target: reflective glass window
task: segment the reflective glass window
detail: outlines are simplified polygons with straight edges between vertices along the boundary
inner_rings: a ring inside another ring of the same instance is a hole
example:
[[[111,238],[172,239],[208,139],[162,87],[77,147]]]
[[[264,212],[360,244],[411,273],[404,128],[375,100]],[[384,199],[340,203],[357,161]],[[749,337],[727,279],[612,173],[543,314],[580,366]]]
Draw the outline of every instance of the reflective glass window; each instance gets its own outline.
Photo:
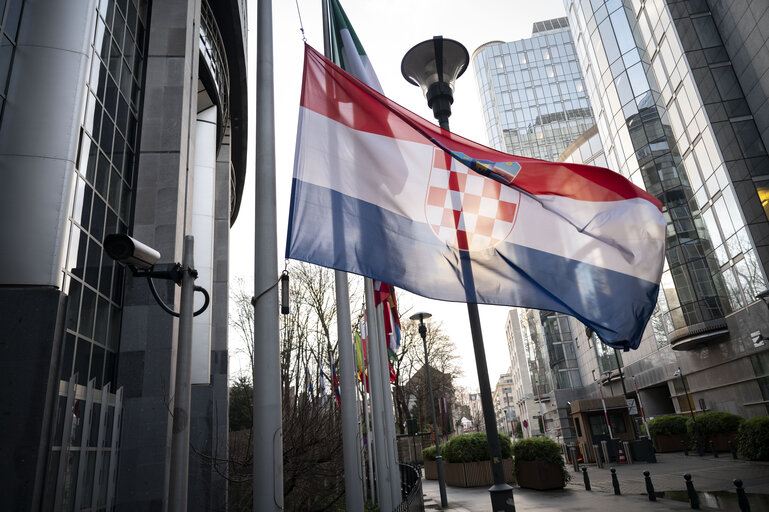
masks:
[[[716,27],[711,16],[703,16],[699,17],[692,17],[691,20],[700,42],[703,48],[707,48],[721,46],[722,42]]]
[[[752,157],[766,155],[766,150],[753,120],[744,120],[746,121],[733,122],[732,124],[736,138],[745,157]]]

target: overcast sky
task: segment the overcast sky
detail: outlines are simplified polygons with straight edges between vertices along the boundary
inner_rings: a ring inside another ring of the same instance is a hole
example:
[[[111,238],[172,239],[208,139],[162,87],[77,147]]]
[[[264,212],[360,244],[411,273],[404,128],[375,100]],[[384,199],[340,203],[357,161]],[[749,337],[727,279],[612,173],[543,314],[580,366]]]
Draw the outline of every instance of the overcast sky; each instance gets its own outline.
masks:
[[[371,0],[340,0],[370,59],[387,96],[425,118],[434,120],[420,89],[406,82],[400,72],[401,58],[413,45],[438,35],[457,40],[466,46],[470,55],[481,45],[490,41],[512,41],[530,37],[533,22],[565,16],[563,0],[395,0],[375,2]],[[283,267],[303,60],[303,43],[296,1],[274,0],[273,4],[276,146],[278,260],[281,271]],[[249,139],[247,180],[239,216],[231,231],[230,280],[240,277],[253,284],[254,168],[255,99],[252,90],[249,101]],[[466,306],[425,299],[402,291],[398,297],[403,309],[410,305],[417,311],[427,311],[433,314],[433,319],[442,322],[457,347],[464,373],[458,383],[472,389],[478,389],[477,375]],[[450,124],[454,132],[483,144],[488,144],[472,63],[467,72],[457,80]],[[508,307],[480,306],[484,341],[492,390],[498,378],[510,365],[504,329]],[[321,0],[298,0],[298,6],[308,44],[322,52]],[[249,4],[249,87],[253,89],[255,82],[256,1]],[[231,376],[239,370],[236,338],[230,334]]]

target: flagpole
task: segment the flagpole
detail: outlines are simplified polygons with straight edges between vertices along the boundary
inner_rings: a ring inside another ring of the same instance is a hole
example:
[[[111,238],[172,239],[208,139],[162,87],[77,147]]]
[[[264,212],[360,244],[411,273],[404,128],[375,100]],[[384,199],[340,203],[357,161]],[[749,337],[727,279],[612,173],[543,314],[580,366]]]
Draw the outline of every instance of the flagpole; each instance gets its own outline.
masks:
[[[400,477],[397,461],[397,455],[392,394],[390,383],[388,336],[384,327],[384,301],[377,306],[378,336],[379,341],[378,345],[379,353],[382,359],[381,370],[384,412],[384,421],[386,441],[388,467],[390,474],[390,489],[394,505],[401,502]]]
[[[280,383],[280,353],[277,278],[277,231],[275,157],[272,8],[272,0],[257,0],[256,141],[255,200],[254,319],[255,344],[254,348],[253,375],[254,392],[253,397],[253,511],[258,512],[283,510],[283,466],[282,411]]]
[[[389,472],[386,442],[386,428],[384,424],[384,394],[381,375],[383,368],[378,345],[378,317],[374,304],[373,281],[369,278],[364,278],[364,284],[367,315],[369,323],[368,333],[369,379],[370,396],[375,436],[375,457],[378,497],[380,510],[387,511],[393,510],[391,487],[391,477]]]
[[[366,365],[364,363],[364,371],[363,375],[364,379],[361,382],[363,390],[363,400],[364,416],[366,431],[366,437],[367,441],[366,446],[368,458],[367,465],[368,465],[369,481],[369,485],[371,492],[371,501],[376,503],[376,492],[373,462],[372,447],[374,433],[369,420],[369,406],[365,382],[368,372]]]
[[[335,282],[337,309],[337,318],[339,365],[338,379],[340,387],[340,394],[342,425],[343,455],[345,482],[345,497],[347,510],[363,510],[363,499],[361,487],[356,480],[360,472],[357,462],[356,407],[354,384],[354,356],[352,350],[352,335],[349,302],[349,293],[346,273],[339,271],[335,271]],[[322,0],[324,47],[325,57],[332,59],[331,50],[329,24],[329,12],[327,0]]]

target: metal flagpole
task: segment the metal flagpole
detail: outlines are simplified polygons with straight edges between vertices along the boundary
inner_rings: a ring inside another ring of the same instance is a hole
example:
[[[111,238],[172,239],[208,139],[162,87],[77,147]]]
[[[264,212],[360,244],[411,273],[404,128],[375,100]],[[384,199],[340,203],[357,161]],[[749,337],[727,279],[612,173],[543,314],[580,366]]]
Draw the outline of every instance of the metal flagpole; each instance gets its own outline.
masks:
[[[363,497],[358,477],[360,473],[360,466],[358,462],[358,443],[356,415],[357,411],[355,393],[355,366],[352,341],[347,274],[336,270],[335,275],[337,310],[338,345],[339,355],[339,371],[338,376],[340,388],[344,469],[345,479],[345,498],[347,510],[363,510]]]
[[[278,272],[277,253],[274,104],[272,13],[272,0],[257,0],[256,112],[256,149],[255,196],[254,327],[255,338],[253,373],[254,401],[253,438],[254,442],[253,471],[253,508],[255,512],[283,510],[283,465],[282,410],[280,384],[280,357],[278,295],[276,276]]]
[[[335,279],[337,310],[337,319],[339,362],[338,380],[339,380],[342,423],[343,457],[345,480],[345,497],[347,510],[363,510],[363,498],[360,486],[356,480],[360,471],[357,462],[356,405],[354,383],[355,367],[352,343],[348,285],[346,272],[335,271]],[[329,28],[328,0],[322,0],[324,49],[326,58],[331,58],[331,50]]]
[[[364,415],[366,430],[368,462],[368,468],[372,502],[377,503],[376,484],[374,474],[374,460],[372,452],[374,439],[373,422],[369,420],[369,407],[368,392],[366,389],[366,382],[369,378],[368,361],[368,347],[364,352],[366,354],[363,359],[364,363],[361,383],[363,391],[363,399]],[[362,336],[362,342],[368,339],[366,321],[364,320]]]
[[[374,304],[373,281],[369,278],[365,278],[364,283],[367,315],[369,324],[368,335],[369,375],[369,383],[372,414],[374,428],[376,475],[378,479],[377,487],[380,510],[391,511],[394,507],[392,502],[391,481],[389,470],[386,443],[386,432],[384,424],[384,392],[382,388],[382,382],[381,373],[383,368],[379,350],[377,346],[378,318]]]
[[[384,329],[384,304],[377,305],[377,315],[378,327],[377,331],[379,340],[378,347],[380,356],[382,361],[381,367],[382,388],[383,392],[384,422],[385,429],[383,433],[386,439],[386,443],[388,466],[390,474],[390,489],[394,505],[401,502],[400,477],[399,468],[397,462],[397,455],[395,431],[395,424],[391,388],[390,384],[389,359],[387,336]]]

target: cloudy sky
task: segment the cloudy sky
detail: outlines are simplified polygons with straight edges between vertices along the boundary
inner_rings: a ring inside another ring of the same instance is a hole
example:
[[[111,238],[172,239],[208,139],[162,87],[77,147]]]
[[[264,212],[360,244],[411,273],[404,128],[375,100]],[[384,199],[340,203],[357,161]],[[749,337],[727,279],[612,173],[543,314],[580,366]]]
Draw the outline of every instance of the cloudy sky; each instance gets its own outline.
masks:
[[[387,96],[416,113],[432,121],[432,114],[419,88],[407,83],[400,73],[402,56],[415,44],[438,35],[457,40],[466,46],[471,56],[478,47],[489,41],[511,41],[530,37],[534,22],[566,15],[562,0],[395,0],[375,2],[371,0],[340,0],[370,59]],[[303,60],[303,45],[300,16],[308,44],[322,52],[321,0],[275,1],[273,7],[276,143],[278,260],[281,271],[284,266],[285,245]],[[457,347],[464,373],[458,383],[475,390],[478,385],[466,306],[426,299],[404,292],[399,297],[402,307],[412,306],[414,310],[432,312],[434,320],[441,321]],[[231,232],[231,256],[230,279],[243,278],[248,284],[253,282],[254,171],[253,144],[255,113],[252,93],[249,108],[249,165],[243,200],[238,219]],[[456,83],[452,115],[450,120],[452,131],[483,144],[488,144],[472,65]],[[509,308],[493,306],[480,306],[480,313],[492,389],[499,375],[510,365],[503,325]],[[256,1],[249,3],[249,87],[255,84]],[[234,336],[231,340],[231,374],[235,374],[240,366]]]

